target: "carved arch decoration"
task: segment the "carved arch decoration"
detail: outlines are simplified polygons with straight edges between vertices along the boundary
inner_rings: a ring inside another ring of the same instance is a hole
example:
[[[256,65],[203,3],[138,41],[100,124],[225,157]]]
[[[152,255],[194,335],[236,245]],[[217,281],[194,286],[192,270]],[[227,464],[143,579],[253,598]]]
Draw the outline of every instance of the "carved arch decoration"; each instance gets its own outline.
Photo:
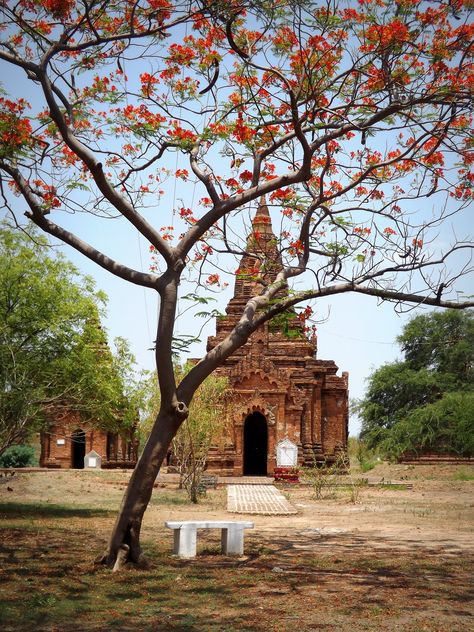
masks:
[[[308,394],[306,389],[297,386],[291,383],[291,387],[288,390],[287,395],[287,399],[290,404],[296,408],[303,408],[304,404],[308,401]]]
[[[275,426],[276,422],[276,414],[278,409],[278,405],[269,403],[258,396],[257,398],[251,398],[251,400],[238,406],[235,412],[235,425],[243,426],[246,418],[251,414],[258,412],[262,414],[266,419],[269,427]]]
[[[233,368],[229,376],[231,380],[233,388],[238,389],[239,384],[252,378],[252,376],[258,376],[262,382],[267,382],[273,387],[279,390],[287,390],[290,385],[287,375],[277,368],[272,362],[267,359],[261,362],[259,367],[247,362],[243,359]]]

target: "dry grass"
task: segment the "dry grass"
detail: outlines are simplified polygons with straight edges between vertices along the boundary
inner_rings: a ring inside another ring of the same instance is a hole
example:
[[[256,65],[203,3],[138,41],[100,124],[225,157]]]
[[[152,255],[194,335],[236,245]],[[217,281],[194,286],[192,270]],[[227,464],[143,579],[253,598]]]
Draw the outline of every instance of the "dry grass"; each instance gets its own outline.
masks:
[[[156,488],[143,525],[143,544],[153,567],[146,571],[126,570],[118,575],[93,564],[94,557],[103,550],[129,474],[120,472],[66,472],[23,474],[0,485],[1,563],[0,628],[5,632],[177,631],[210,632],[242,630],[254,632],[398,630],[405,632],[474,630],[472,567],[474,556],[472,537],[474,494],[473,467],[445,469],[389,469],[383,477],[413,482],[413,489],[363,488],[356,504],[350,501],[348,488],[335,488],[326,499],[315,501],[306,488],[285,488],[285,492],[300,511],[294,518],[254,516],[255,529],[246,536],[245,557],[236,560],[219,555],[219,533],[200,533],[197,559],[184,562],[171,556],[171,533],[163,527],[164,520],[180,517],[225,517],[225,489],[212,490],[198,508],[188,505],[183,494],[171,486]]]

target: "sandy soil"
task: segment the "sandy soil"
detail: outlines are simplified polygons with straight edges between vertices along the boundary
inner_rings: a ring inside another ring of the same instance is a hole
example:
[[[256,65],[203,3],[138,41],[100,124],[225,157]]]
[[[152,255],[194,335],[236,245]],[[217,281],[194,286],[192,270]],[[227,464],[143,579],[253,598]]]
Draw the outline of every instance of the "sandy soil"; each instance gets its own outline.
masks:
[[[174,606],[163,604],[163,584],[158,585],[152,603],[160,607],[159,617],[149,611],[149,592],[157,577],[154,571],[118,581],[104,569],[99,576],[111,596],[125,580],[124,590],[139,580],[147,588],[135,593],[136,604],[120,625],[107,623],[114,612],[122,612],[114,601],[111,613],[91,609],[81,627],[74,626],[59,607],[48,613],[55,624],[25,626],[25,622],[3,629],[66,632],[97,632],[105,628],[125,632],[133,630],[213,632],[246,631],[250,632],[337,631],[465,632],[474,629],[473,587],[474,545],[474,465],[420,466],[379,466],[364,476],[373,481],[397,481],[407,486],[369,486],[360,488],[356,499],[350,482],[361,474],[340,478],[337,486],[325,488],[325,498],[316,501],[309,486],[279,486],[298,511],[296,516],[270,516],[229,514],[226,510],[226,488],[211,489],[199,505],[191,506],[173,482],[160,478],[144,520],[142,532],[144,549],[152,551],[157,566],[170,577],[170,586],[179,586]],[[36,561],[35,549],[65,551],[64,573],[68,580],[90,585],[89,605],[98,597],[93,591],[96,580],[91,561],[106,540],[130,474],[126,472],[53,472],[19,474],[0,484],[0,510],[2,503],[36,503],[112,510],[110,514],[84,518],[32,518],[31,524],[42,525],[34,539],[11,523],[5,531],[5,578],[11,577],[10,584],[4,585],[13,602],[18,581],[34,582],[34,572],[15,566],[16,555]],[[251,519],[256,527],[246,532],[245,555],[237,560],[220,556],[219,532],[201,532],[198,539],[198,557],[191,561],[171,558],[172,534],[163,524],[170,519],[227,519]],[[83,560],[78,567],[69,559],[75,547],[82,551]],[[46,546],[48,525],[54,525],[54,540]],[[45,572],[41,581],[47,586],[58,586]],[[92,548],[88,539],[92,532],[97,535]],[[88,530],[78,536],[79,524]],[[21,525],[31,528],[23,517]],[[119,607],[125,609],[129,598]]]
[[[256,531],[311,531],[324,534],[335,533],[360,535],[364,533],[400,541],[445,544],[451,542],[459,547],[474,548],[473,528],[474,522],[474,465],[443,465],[431,466],[381,465],[366,474],[355,473],[347,477],[337,477],[337,486],[324,488],[324,498],[316,501],[308,485],[279,485],[280,489],[299,511],[296,516],[252,516]],[[130,473],[122,471],[82,472],[51,471],[32,474],[21,474],[0,486],[0,500],[30,502],[63,503],[117,510]],[[226,510],[226,494],[224,486],[209,491],[202,503],[192,507],[178,494],[177,485],[164,477],[156,487],[144,520],[144,528],[155,530],[162,527],[165,520],[210,518],[219,519],[238,518],[238,514],[229,514]],[[360,477],[368,478],[370,482],[396,483],[407,484],[408,489],[401,489],[399,485],[376,486],[372,484],[354,491],[351,483]]]

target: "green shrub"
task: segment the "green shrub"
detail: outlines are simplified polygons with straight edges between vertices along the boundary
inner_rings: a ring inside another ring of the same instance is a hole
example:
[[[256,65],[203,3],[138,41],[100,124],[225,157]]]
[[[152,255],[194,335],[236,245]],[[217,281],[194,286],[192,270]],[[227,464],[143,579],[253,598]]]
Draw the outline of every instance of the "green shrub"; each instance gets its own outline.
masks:
[[[314,497],[319,500],[325,497],[328,490],[332,485],[334,477],[339,474],[343,474],[347,473],[348,465],[347,456],[344,452],[337,456],[335,463],[327,460],[323,463],[314,463],[313,467],[304,467],[301,472],[303,481],[311,486],[313,491]]]
[[[365,473],[371,470],[375,467],[376,463],[375,461],[369,460],[362,460],[359,462],[361,473]]]
[[[376,451],[370,449],[365,441],[354,437],[349,437],[349,452],[352,463],[356,460],[359,465],[360,471],[364,473],[369,471],[375,467],[379,461]]]
[[[4,451],[2,455],[0,455],[0,467],[9,468],[7,467],[17,468],[26,467],[34,465],[35,457],[35,452],[33,447],[25,445],[17,445],[15,446],[11,446]]]

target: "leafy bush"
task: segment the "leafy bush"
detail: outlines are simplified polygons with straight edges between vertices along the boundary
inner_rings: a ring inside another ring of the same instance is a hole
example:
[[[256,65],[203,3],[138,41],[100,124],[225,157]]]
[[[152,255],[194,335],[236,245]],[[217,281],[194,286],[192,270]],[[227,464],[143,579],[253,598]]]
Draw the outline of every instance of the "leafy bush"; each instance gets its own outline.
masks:
[[[25,445],[15,445],[17,446],[12,446],[6,449],[0,457],[0,467],[8,468],[9,467],[15,468],[28,467],[34,465],[35,459],[35,453],[33,447]]]
[[[435,452],[441,454],[454,454],[467,457],[474,455],[474,436],[473,432],[474,406],[474,393],[466,392],[452,392],[446,394],[436,402],[415,409],[394,427],[388,437],[380,445],[380,449],[386,453],[390,459],[396,460],[403,453],[413,451],[418,453],[429,452]]]
[[[345,474],[348,469],[348,463],[346,453],[341,453],[337,458],[335,462],[331,462],[327,460],[323,463],[318,463],[315,461],[313,467],[306,467],[302,468],[302,475],[303,481],[311,486],[315,498],[319,500],[326,496],[335,476],[339,474]]]
[[[373,469],[379,460],[376,455],[374,451],[369,449],[363,441],[359,441],[357,456],[361,472],[365,473]]]
[[[357,461],[361,472],[365,473],[371,470],[376,466],[380,459],[376,451],[370,449],[365,441],[355,437],[349,437],[349,456],[352,465]]]
[[[371,374],[366,397],[352,406],[362,421],[361,439],[369,450],[376,450],[387,459],[396,460],[403,454],[420,454],[433,452],[442,455],[474,456],[474,310],[461,313],[450,311],[417,316],[406,325],[402,335],[397,337],[405,356],[403,360],[384,365]],[[365,458],[361,454],[360,464],[365,466]]]

